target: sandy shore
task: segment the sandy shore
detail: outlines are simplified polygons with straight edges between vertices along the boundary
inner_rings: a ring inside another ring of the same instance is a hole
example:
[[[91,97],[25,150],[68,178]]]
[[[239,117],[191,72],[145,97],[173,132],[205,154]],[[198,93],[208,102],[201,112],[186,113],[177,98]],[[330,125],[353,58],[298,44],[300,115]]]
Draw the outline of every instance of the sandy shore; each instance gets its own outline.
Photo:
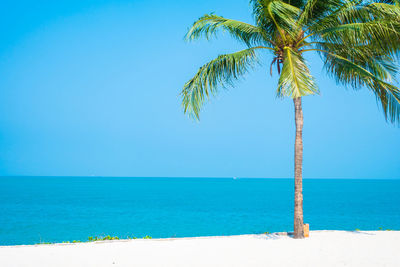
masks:
[[[0,266],[8,267],[19,266],[49,267],[106,266],[183,266],[187,267],[196,266],[245,266],[364,266],[400,266],[400,231],[365,231],[357,232],[335,231],[312,231],[309,239],[295,240],[287,236],[267,235],[250,235],[219,237],[185,238],[175,239],[129,240],[73,244],[40,245],[24,246],[6,246],[0,247]]]

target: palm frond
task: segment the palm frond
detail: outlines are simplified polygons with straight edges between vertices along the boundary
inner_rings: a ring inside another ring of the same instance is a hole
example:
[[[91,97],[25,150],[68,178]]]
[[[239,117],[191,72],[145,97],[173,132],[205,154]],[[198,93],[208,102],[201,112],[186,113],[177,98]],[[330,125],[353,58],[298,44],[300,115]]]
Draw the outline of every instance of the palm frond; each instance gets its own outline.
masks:
[[[313,17],[312,16],[313,10],[316,5],[318,1],[319,0],[308,0],[306,4],[305,4],[303,9],[299,17],[298,21],[299,26],[306,24],[309,19]]]
[[[275,37],[279,35],[282,39],[285,39],[285,35],[288,34],[294,36],[296,33],[293,31],[297,28],[296,25],[297,25],[296,18],[301,12],[300,8],[280,0],[251,0],[253,7],[253,12],[257,25],[263,29],[270,36]]]
[[[223,17],[212,14],[207,14],[197,20],[189,30],[185,36],[186,40],[194,40],[199,38],[203,36],[209,39],[213,35],[219,30],[227,31],[236,39],[243,42],[248,46],[269,43],[269,39],[265,36],[264,37],[263,31],[259,28],[250,24],[230,19],[223,18]]]
[[[315,83],[314,79],[309,70],[303,57],[299,54],[294,51],[289,47],[285,47],[285,58],[279,80],[278,85],[277,95],[281,97],[290,97],[295,98],[307,95],[318,93],[318,89]]]
[[[394,64],[395,60],[391,55],[380,49],[376,49],[376,46],[372,45],[349,45],[345,44],[325,43],[316,43],[315,45],[319,50],[328,51],[333,54],[335,54],[345,58],[359,65],[372,72],[377,74],[380,78],[388,82],[396,81],[396,75],[398,71],[398,66]]]
[[[310,26],[308,30],[313,33],[311,38],[315,41],[327,43],[347,45],[351,46],[366,45],[374,47],[374,49],[383,51],[385,53],[393,55],[397,54],[400,49],[400,19],[400,7],[390,4],[384,3],[377,1],[345,0],[340,7]]]
[[[336,78],[337,82],[346,85],[350,85],[356,89],[365,86],[373,91],[384,112],[385,118],[393,123],[396,122],[400,122],[400,89],[390,83],[388,72],[393,71],[393,64],[388,64],[383,60],[378,60],[371,58],[368,63],[361,59],[358,59],[359,62],[354,62],[342,56],[326,51],[320,51],[325,57],[325,66],[328,72]]]
[[[298,19],[299,26],[309,26],[316,23],[323,18],[333,13],[338,12],[343,4],[343,0],[326,0],[322,1],[318,0],[308,0],[303,4],[302,11]]]
[[[370,19],[364,5],[359,5],[363,0],[344,0],[334,8],[332,8],[323,16],[310,22],[309,26],[309,30],[314,33],[318,33],[319,31],[324,30],[328,28],[334,27],[348,23],[359,22],[358,19],[364,20],[366,19]]]
[[[234,81],[244,74],[257,63],[256,50],[262,47],[253,47],[235,53],[222,55],[218,56],[217,58],[202,66],[194,77],[185,84],[181,94],[182,96],[182,103],[184,110],[184,112],[197,119],[199,119],[199,114],[203,104],[211,95],[215,95],[218,91],[218,86],[226,87],[228,85],[232,86]]]

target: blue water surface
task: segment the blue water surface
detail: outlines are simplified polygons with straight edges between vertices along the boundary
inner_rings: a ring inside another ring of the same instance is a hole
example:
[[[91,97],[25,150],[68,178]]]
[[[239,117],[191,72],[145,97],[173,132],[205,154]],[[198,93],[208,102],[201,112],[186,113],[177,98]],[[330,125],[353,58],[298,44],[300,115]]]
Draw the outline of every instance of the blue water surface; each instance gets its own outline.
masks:
[[[0,177],[0,245],[32,244],[42,242],[57,242],[77,240],[87,240],[88,236],[100,236],[111,235],[123,238],[130,236],[142,237],[148,234],[154,238],[225,235],[245,234],[282,231],[291,231],[293,218],[293,197],[294,185],[292,179],[238,179],[206,178],[137,178],[97,177]],[[400,180],[354,180],[332,179],[304,179],[304,218],[310,225],[311,230],[322,229],[349,230],[360,229],[364,230],[391,229],[400,229]]]

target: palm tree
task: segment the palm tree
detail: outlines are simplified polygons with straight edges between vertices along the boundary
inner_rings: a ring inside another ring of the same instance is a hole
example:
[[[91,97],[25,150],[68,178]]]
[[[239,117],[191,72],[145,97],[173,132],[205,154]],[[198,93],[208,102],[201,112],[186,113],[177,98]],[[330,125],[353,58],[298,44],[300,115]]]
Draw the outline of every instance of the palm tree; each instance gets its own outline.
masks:
[[[399,47],[400,27],[398,22],[400,15],[400,8],[397,1],[339,0],[250,0],[256,25],[229,19],[213,14],[205,15],[197,20],[186,34],[186,40],[194,40],[203,36],[208,39],[221,30],[226,32],[245,45],[245,49],[234,53],[221,55],[201,67],[192,79],[185,84],[181,94],[184,112],[198,120],[203,103],[218,92],[218,86],[226,87],[255,66],[260,52],[269,51],[272,55],[270,66],[271,75],[275,64],[279,78],[276,96],[292,98],[294,103],[296,132],[295,139],[295,159],[294,170],[295,186],[294,209],[294,238],[303,238],[302,160],[303,156],[302,131],[303,125],[302,96],[318,94],[319,90],[304,58],[304,53],[318,53],[324,63],[327,73],[334,77],[338,83],[355,89],[367,88],[373,92],[384,113],[386,120],[394,123],[400,121],[400,90],[392,84],[397,72],[397,66],[393,63]]]

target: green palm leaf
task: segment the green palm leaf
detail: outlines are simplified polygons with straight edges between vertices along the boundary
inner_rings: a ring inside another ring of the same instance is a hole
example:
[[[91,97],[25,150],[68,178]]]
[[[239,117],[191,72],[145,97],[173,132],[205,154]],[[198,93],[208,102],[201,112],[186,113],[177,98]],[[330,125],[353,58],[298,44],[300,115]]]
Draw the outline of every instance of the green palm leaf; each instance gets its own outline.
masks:
[[[299,8],[284,1],[276,0],[252,0],[251,2],[253,5],[253,12],[257,25],[261,28],[270,36],[277,37],[275,36],[279,35],[281,39],[285,39],[286,34],[293,36],[295,34],[294,30],[296,29],[296,18],[299,14],[301,10]]]
[[[237,79],[244,74],[257,63],[256,49],[262,49],[262,47],[256,47],[243,50],[235,53],[222,55],[218,56],[217,58],[202,66],[194,77],[186,83],[182,92],[182,104],[184,108],[184,112],[198,119],[199,119],[199,113],[203,104],[211,95],[215,95],[218,91],[218,86],[224,87],[227,85],[233,85],[233,81]]]
[[[285,52],[283,66],[278,85],[277,95],[281,97],[288,97],[295,98],[308,95],[317,93],[318,89],[312,76],[307,66],[303,57],[299,54],[294,51],[289,47],[285,47],[284,50]]]
[[[211,14],[207,14],[197,20],[189,30],[186,35],[186,40],[195,40],[204,35],[207,39],[216,34],[218,30],[223,30],[228,32],[235,38],[243,42],[248,46],[255,45],[259,45],[265,43],[269,44],[269,40],[258,27],[249,24],[234,20],[223,18],[223,17]]]
[[[349,60],[344,57],[325,51],[321,51],[326,57],[325,65],[329,73],[335,76],[338,82],[346,85],[350,85],[356,89],[365,86],[373,91],[382,108],[386,119],[395,122],[400,120],[400,89],[389,83],[396,67],[388,62],[371,58],[368,61],[364,59],[358,59],[358,63]]]

